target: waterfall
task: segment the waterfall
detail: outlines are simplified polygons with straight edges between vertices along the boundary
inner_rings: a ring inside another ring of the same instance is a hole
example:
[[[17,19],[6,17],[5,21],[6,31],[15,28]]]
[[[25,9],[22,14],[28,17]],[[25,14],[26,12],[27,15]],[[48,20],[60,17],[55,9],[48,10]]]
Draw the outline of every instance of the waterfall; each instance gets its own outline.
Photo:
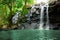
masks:
[[[40,4],[40,10],[41,8],[40,15],[40,24],[39,29],[41,30],[49,30],[49,20],[48,11],[49,5],[45,4],[44,5]],[[44,20],[43,22],[44,18],[44,9],[46,6],[46,23],[44,27],[43,24],[44,26]],[[44,28],[45,26],[45,29]]]
[[[36,8],[40,8],[41,10],[40,10],[40,24],[39,24],[39,28],[40,30],[49,30],[49,15],[48,14],[49,5],[48,4],[40,4],[40,6],[34,6],[34,4],[31,9],[31,13],[30,14],[36,11],[36,10],[33,9],[36,7]],[[44,19],[44,10],[46,10],[45,12],[46,12],[46,22],[44,27],[44,21],[45,19]],[[29,16],[30,19],[30,16]],[[47,8],[45,9],[45,8]],[[45,27],[45,28],[44,28]]]
[[[43,23],[44,12],[43,12],[44,10],[44,6],[40,6],[41,8],[40,20],[40,24],[39,29],[43,30],[41,29],[43,29],[44,21]]]
[[[49,4],[46,8],[46,13],[47,17],[46,26],[46,30],[49,30],[49,16],[48,12]]]

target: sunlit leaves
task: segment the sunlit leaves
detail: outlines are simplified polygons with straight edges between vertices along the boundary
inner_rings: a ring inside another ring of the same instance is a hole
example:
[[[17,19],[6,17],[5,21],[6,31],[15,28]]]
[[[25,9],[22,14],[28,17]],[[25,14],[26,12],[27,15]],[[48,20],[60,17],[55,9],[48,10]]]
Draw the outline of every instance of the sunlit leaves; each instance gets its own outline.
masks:
[[[29,4],[33,4],[34,2],[34,0],[27,0],[27,1]]]
[[[8,6],[6,5],[0,4],[0,25],[3,25],[8,24],[8,20],[7,19],[9,15],[9,11],[10,13]]]
[[[29,4],[33,4],[34,2],[34,0],[0,0],[0,25],[8,24],[9,23],[8,19],[11,17],[8,16],[12,13],[13,14],[17,12],[15,11],[22,11],[22,14],[25,15],[27,14],[29,10],[26,8],[25,2]],[[11,8],[13,10],[10,10],[10,6]],[[11,13],[10,14],[10,12],[11,12]]]
[[[24,4],[24,0],[17,0],[17,6],[18,8],[23,6]]]

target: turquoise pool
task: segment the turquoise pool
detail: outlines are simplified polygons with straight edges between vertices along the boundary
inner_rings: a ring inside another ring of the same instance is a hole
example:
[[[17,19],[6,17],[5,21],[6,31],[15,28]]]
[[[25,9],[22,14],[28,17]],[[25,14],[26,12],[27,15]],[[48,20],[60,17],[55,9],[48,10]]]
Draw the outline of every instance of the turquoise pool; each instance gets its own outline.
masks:
[[[0,40],[59,40],[60,38],[60,30],[40,30],[34,29],[36,30],[12,30],[4,31],[0,31]]]

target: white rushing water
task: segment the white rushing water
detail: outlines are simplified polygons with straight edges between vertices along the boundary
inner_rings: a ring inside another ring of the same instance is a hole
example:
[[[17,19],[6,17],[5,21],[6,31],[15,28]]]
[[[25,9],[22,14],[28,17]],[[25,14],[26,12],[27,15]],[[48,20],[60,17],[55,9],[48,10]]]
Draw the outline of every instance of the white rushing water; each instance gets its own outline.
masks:
[[[40,10],[41,8],[40,15],[40,24],[39,29],[41,30],[49,30],[49,18],[48,11],[49,5],[47,4],[43,4],[45,5],[40,4]],[[44,20],[43,22],[44,18],[44,8],[46,8],[46,18],[47,16],[46,20],[46,24],[47,25],[43,26],[44,24]],[[45,29],[44,28],[45,26]]]
[[[47,18],[46,25],[46,30],[49,30],[49,12],[48,14],[49,5],[45,8],[47,8],[46,11]]]
[[[39,26],[40,24],[39,29],[42,30],[49,30],[49,16],[48,11],[49,7],[48,3],[46,4],[40,4],[40,6],[33,6],[32,5],[31,12],[33,12],[35,11],[34,8],[35,7],[42,9],[40,11],[40,22]],[[44,27],[44,19],[45,21],[44,16],[44,10],[47,10],[46,11],[46,22]],[[45,9],[45,8],[46,8],[47,9]]]
[[[40,6],[41,8],[40,20],[40,24],[39,29],[43,30],[41,29],[43,29],[44,21],[43,23],[44,11],[44,6]]]

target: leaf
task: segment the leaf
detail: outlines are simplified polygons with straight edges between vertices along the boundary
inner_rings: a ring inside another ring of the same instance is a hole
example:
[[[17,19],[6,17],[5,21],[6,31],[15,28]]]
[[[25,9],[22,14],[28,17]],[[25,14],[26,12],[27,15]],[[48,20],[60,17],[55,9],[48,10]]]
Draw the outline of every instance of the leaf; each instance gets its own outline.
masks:
[[[24,5],[24,1],[22,0],[17,0],[17,7],[19,8],[23,6]]]
[[[24,15],[26,15],[28,13],[28,9],[24,9],[23,14]]]
[[[27,0],[27,1],[29,4],[33,4],[34,2],[34,0]]]

